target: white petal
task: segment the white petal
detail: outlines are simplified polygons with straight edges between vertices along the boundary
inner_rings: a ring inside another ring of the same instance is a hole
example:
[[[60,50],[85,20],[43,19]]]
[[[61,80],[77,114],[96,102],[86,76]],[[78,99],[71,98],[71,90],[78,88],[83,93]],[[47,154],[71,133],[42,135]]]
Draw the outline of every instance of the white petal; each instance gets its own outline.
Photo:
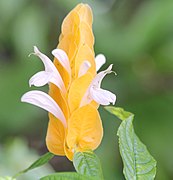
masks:
[[[46,71],[51,72],[56,72],[57,70],[55,66],[51,60],[44,54],[40,52],[38,48],[35,46],[34,47],[34,53],[33,54],[37,56],[41,59],[44,64],[45,68]]]
[[[61,109],[53,99],[47,94],[41,91],[33,90],[34,91],[30,91],[24,94],[21,99],[22,102],[26,102],[37,106],[45,110],[46,110],[51,113],[62,122],[65,127],[67,126],[65,117]]]
[[[67,56],[66,52],[61,49],[54,49],[52,52],[52,53],[54,56],[61,64],[67,71],[69,74],[70,76],[71,74],[71,70],[68,56]]]
[[[30,87],[33,85],[37,87],[40,87],[45,85],[50,82],[50,80],[52,77],[52,73],[44,71],[41,71],[37,73],[30,78],[29,83]]]
[[[65,86],[61,76],[57,69],[53,63],[47,56],[40,52],[38,48],[35,45],[34,47],[34,52],[33,54],[39,57],[42,61],[45,67],[45,72],[48,73],[48,77],[45,77],[45,73],[43,77],[44,80],[42,81],[45,81],[46,78],[50,78],[49,80],[46,80],[53,83],[58,87],[60,88],[62,92],[66,92]],[[39,77],[40,79],[41,82],[41,76]],[[52,79],[51,77],[53,77],[53,81]],[[42,86],[41,83],[40,86]],[[43,73],[42,74],[43,76]],[[37,77],[38,79],[38,76]]]
[[[81,65],[79,70],[78,77],[80,77],[84,75],[85,73],[86,75],[86,73],[91,66],[91,65],[89,61],[84,61]]]
[[[110,93],[110,91],[99,88],[97,88],[91,87],[90,90],[90,95],[94,101],[95,100],[98,104],[105,105],[109,105],[111,102],[114,106],[116,99],[115,93],[114,95],[111,91]]]
[[[104,64],[106,63],[106,59],[104,55],[102,54],[98,54],[95,58],[96,67],[96,71],[98,71],[103,65]]]
[[[99,88],[103,79],[106,75],[111,73],[112,72],[112,68],[113,64],[112,64],[104,71],[102,71],[97,74],[93,80],[91,84],[91,86],[95,86],[95,87]]]

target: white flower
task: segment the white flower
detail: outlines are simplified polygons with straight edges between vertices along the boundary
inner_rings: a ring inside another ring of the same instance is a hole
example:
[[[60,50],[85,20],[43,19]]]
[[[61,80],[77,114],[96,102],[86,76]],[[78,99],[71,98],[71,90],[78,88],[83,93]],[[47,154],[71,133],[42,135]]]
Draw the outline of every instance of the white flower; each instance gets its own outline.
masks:
[[[66,93],[66,91],[64,83],[61,76],[58,71],[54,64],[53,63],[47,56],[40,52],[38,48],[35,45],[34,48],[34,53],[31,53],[39,57],[42,61],[45,67],[45,71],[42,71],[37,73],[33,76],[30,78],[29,83],[30,86],[34,85],[35,86],[39,87],[44,85],[50,82],[54,84],[59,88],[61,89],[62,93]],[[66,68],[69,73],[70,73],[70,69],[69,62],[68,58],[66,54],[63,50],[56,49],[52,51],[52,53],[62,65],[62,66]]]
[[[49,83],[50,82],[54,84],[60,89],[62,93],[66,93],[66,89],[64,83],[60,74],[57,69],[53,63],[47,56],[40,52],[38,48],[34,45],[34,53],[31,53],[39,57],[42,61],[44,65],[45,69],[45,71],[41,71],[32,76],[29,81],[29,85],[31,86],[33,85],[39,87],[44,86],[44,85]],[[51,113],[57,118],[61,121],[65,128],[67,126],[66,119],[61,109],[55,101],[47,94],[41,91],[33,90],[35,91],[30,91],[24,94],[21,99],[22,102],[26,102],[37,106]],[[68,58],[66,54],[63,50],[57,49],[56,49],[52,51],[52,53],[61,64],[68,72],[68,73],[72,73],[69,71],[71,71]]]
[[[98,104],[105,105],[109,105],[111,102],[114,106],[116,99],[116,95],[111,92],[107,90],[102,89],[100,88],[101,84],[101,83],[103,79],[106,75],[106,74],[110,74],[112,71],[112,65],[113,67],[112,63],[105,71],[101,71],[101,72],[97,74],[91,83],[81,102],[81,106],[85,105],[89,103],[93,100],[97,102]]]

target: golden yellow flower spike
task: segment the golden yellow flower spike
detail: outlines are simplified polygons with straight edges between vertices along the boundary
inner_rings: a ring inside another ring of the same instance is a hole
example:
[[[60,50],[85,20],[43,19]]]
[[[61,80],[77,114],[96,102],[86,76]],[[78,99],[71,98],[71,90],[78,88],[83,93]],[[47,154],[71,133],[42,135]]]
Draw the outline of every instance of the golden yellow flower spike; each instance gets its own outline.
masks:
[[[49,95],[40,91],[30,91],[24,94],[21,99],[24,102],[30,103],[40,107],[48,111],[49,113],[49,122],[46,139],[47,149],[54,154],[59,155],[66,155],[71,160],[73,160],[73,156],[75,151],[83,152],[89,150],[93,150],[97,148],[102,140],[103,132],[101,119],[97,109],[100,104],[103,105],[114,104],[116,100],[116,96],[112,93],[106,90],[100,88],[101,82],[105,75],[111,73],[112,65],[111,65],[104,71],[97,74],[97,72],[106,61],[105,56],[101,54],[95,57],[94,50],[94,38],[92,30],[92,24],[93,18],[91,8],[86,4],[79,4],[67,15],[62,24],[62,31],[59,39],[59,43],[56,50],[51,51],[55,58],[53,64],[47,56],[40,52],[38,48],[35,45],[33,54],[39,57],[44,64],[46,70],[37,73],[29,79],[29,84],[39,87],[49,83]]]
[[[73,143],[73,146],[68,147],[68,144],[72,144],[71,143],[68,137],[77,138],[72,136],[68,134],[75,131],[79,128],[83,119],[82,117],[78,116],[79,119],[74,120],[78,123],[73,122],[71,113],[75,110],[75,112],[81,112],[81,108],[79,108],[80,102],[91,82],[93,77],[92,74],[94,74],[95,76],[96,72],[93,47],[94,43],[94,39],[92,31],[92,14],[91,10],[89,6],[84,4],[79,4],[70,12],[64,20],[62,24],[62,32],[60,40],[58,47],[59,48],[65,51],[68,57],[70,62],[72,76],[70,78],[68,73],[61,65],[58,61],[54,60],[55,65],[61,74],[65,83],[67,88],[69,88],[67,95],[63,98],[66,99],[66,103],[68,104],[69,109],[65,107],[63,109],[63,104],[59,106],[64,112],[64,114],[68,114],[70,110],[70,121],[68,125],[68,129],[66,131],[66,139],[65,148],[69,149],[74,152],[74,148],[78,149],[77,146],[79,146],[81,150],[87,150],[87,148],[91,149],[95,149],[95,147],[88,146],[80,147],[80,143],[76,142],[77,144]],[[84,75],[85,76],[78,77],[78,73],[81,65],[84,60],[88,60],[91,64],[92,69],[90,68],[89,72]],[[56,86],[52,85],[50,87],[50,94],[53,99],[57,98],[57,102],[63,100],[61,93],[56,94],[57,91],[51,89],[56,89]],[[56,138],[52,136],[52,141],[50,145],[50,140],[49,135],[52,131],[53,126],[51,125],[52,121],[50,121],[48,130],[47,139],[47,145],[50,151],[52,149],[53,143]],[[60,155],[63,149],[53,149],[53,153]],[[64,132],[63,126],[59,126],[57,131],[61,133]],[[102,126],[98,126],[101,128],[97,130],[100,131],[99,143],[102,137]],[[67,156],[72,159],[68,152],[70,150],[66,150]],[[62,139],[63,142],[59,142],[59,146],[63,147],[62,146],[64,140]],[[79,138],[87,138],[87,134]],[[72,124],[76,124],[76,126],[71,127]],[[49,119],[54,118],[51,115]],[[72,85],[68,87],[69,83]],[[100,119],[97,120],[101,123]],[[55,93],[51,93],[53,90]],[[91,127],[92,125],[92,119],[91,121]],[[56,135],[57,137],[57,133],[53,133]],[[57,147],[57,143],[55,140],[56,145]]]

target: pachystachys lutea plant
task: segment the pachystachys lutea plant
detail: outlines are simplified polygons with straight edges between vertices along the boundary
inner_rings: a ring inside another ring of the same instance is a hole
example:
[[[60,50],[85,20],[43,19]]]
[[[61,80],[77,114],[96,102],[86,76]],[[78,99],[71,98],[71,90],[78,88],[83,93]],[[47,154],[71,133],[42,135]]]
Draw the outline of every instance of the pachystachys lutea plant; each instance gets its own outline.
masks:
[[[100,68],[106,61],[105,55],[101,54],[95,56],[94,49],[94,38],[92,30],[92,26],[93,18],[91,8],[86,4],[79,4],[67,15],[62,24],[61,34],[59,38],[59,43],[56,49],[52,51],[54,58],[53,62],[35,46],[33,54],[40,58],[44,65],[45,69],[32,76],[29,81],[29,86],[33,85],[39,87],[49,84],[49,90],[48,94],[41,91],[33,90],[26,93],[21,97],[22,102],[26,102],[42,108],[49,112],[49,121],[46,139],[46,144],[49,152],[41,157],[26,169],[13,176],[13,179],[22,174],[28,171],[44,164],[50,160],[55,155],[67,156],[69,160],[73,161],[73,164],[77,172],[59,173],[52,174],[41,178],[41,180],[48,180],[52,179],[57,180],[67,179],[74,180],[104,180],[99,159],[92,151],[98,147],[102,140],[103,132],[102,122],[98,110],[99,105],[104,105],[115,104],[116,98],[115,94],[107,90],[101,89],[101,83],[105,75],[112,72],[112,64],[104,71],[98,72]],[[119,147],[123,162],[124,167],[123,171],[124,175],[127,180],[150,180],[154,179],[156,172],[156,161],[149,153],[146,147],[140,140],[135,133],[133,126],[133,114],[125,111],[121,108],[115,107],[106,107],[106,109],[122,121],[117,134],[119,138]]]
[[[49,83],[49,95],[43,92],[36,90],[30,91],[23,95],[21,101],[33,104],[42,108],[49,112],[49,122],[46,139],[47,149],[54,154],[59,155],[66,155],[71,160],[73,159],[73,155],[75,151],[83,152],[88,150],[92,150],[96,149],[102,140],[103,132],[102,124],[98,109],[99,105],[107,105],[111,103],[114,104],[116,100],[116,96],[109,91],[100,88],[101,82],[105,75],[112,72],[112,64],[105,71],[97,72],[106,60],[104,55],[100,54],[95,57],[93,46],[94,44],[94,38],[92,30],[92,25],[93,19],[92,12],[89,6],[84,4],[79,4],[67,15],[62,24],[61,34],[59,38],[59,43],[56,49],[52,51],[54,58],[54,63],[35,46],[33,54],[39,57],[45,66],[45,70],[37,73],[30,78],[29,83],[30,86],[34,85],[39,87]]]

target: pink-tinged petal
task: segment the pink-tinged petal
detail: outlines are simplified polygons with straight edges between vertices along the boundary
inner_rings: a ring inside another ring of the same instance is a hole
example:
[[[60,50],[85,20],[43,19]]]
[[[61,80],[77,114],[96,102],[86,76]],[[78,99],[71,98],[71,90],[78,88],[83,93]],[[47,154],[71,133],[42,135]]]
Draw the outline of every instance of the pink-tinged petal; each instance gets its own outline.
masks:
[[[116,99],[116,95],[111,92],[110,91],[99,88],[97,88],[91,87],[90,90],[90,95],[94,101],[95,101],[99,104],[104,105],[109,105],[111,102],[114,106]]]
[[[106,63],[106,59],[104,55],[102,54],[98,54],[95,58],[96,67],[96,71],[98,71],[103,65],[104,64]]]
[[[31,91],[30,91],[26,93],[22,96],[21,101],[24,102],[32,104],[41,108],[51,113],[57,118],[61,121],[65,128],[67,126],[66,124],[66,120],[64,115],[62,111],[55,101],[47,94],[41,91],[35,90]]]
[[[71,70],[70,66],[69,59],[65,51],[61,49],[54,49],[52,52],[52,53],[54,56],[60,63],[67,71],[69,74],[70,76],[71,74]]]
[[[78,77],[80,77],[87,73],[88,69],[92,66],[91,65],[89,61],[84,61],[81,65],[79,70]]]
[[[33,85],[37,87],[40,87],[46,85],[48,82],[49,84],[49,82],[53,75],[52,73],[44,71],[41,71],[37,73],[30,78],[29,83],[30,87]]]

